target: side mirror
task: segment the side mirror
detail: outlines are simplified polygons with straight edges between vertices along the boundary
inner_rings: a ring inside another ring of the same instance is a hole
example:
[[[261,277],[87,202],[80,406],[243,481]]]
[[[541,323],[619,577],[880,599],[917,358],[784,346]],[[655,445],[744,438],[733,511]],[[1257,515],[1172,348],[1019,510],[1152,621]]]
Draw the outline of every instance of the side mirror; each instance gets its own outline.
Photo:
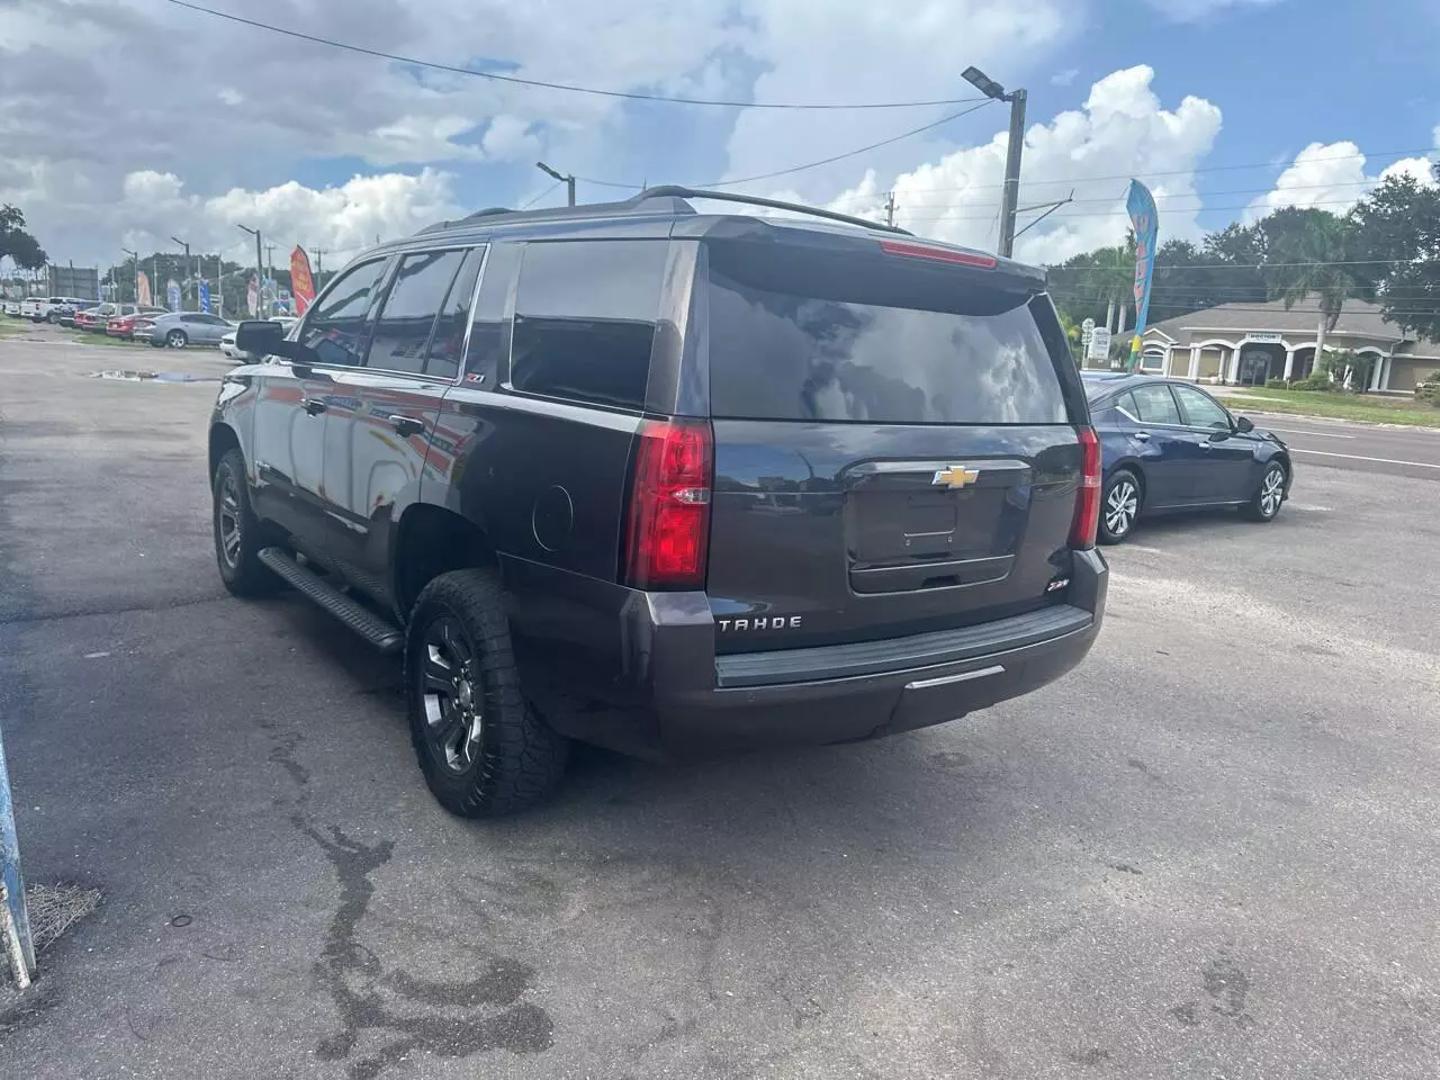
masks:
[[[1235,430],[1240,433],[1248,433],[1254,430],[1254,424],[1247,416],[1241,416],[1236,419]]]
[[[292,357],[292,351],[287,347],[291,344],[285,340],[285,331],[280,324],[270,320],[247,320],[239,323],[236,333],[236,348],[261,358],[270,355]]]

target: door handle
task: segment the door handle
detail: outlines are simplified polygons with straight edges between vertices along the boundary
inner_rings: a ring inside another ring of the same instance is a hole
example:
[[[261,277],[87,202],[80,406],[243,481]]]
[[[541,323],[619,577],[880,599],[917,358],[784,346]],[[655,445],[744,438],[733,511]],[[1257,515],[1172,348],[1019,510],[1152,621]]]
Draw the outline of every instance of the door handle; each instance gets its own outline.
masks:
[[[387,417],[398,434],[406,437],[422,433],[425,427],[423,421],[406,415],[395,414]]]
[[[1204,439],[1199,445],[1202,450],[1213,450],[1214,444],[1207,439]]]
[[[303,399],[302,406],[308,415],[315,416],[325,412],[327,407],[324,401],[317,399],[307,399]]]
[[[1138,441],[1147,442],[1151,439],[1150,432],[1145,431],[1134,432],[1132,437]]]

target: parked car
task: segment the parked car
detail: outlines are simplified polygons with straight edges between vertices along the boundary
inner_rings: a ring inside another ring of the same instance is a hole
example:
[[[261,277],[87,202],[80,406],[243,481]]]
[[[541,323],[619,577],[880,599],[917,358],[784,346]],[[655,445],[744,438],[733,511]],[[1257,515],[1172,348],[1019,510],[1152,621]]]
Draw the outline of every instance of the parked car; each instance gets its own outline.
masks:
[[[1103,481],[1098,535],[1101,543],[1118,543],[1129,535],[1140,516],[1209,507],[1240,508],[1255,521],[1267,522],[1276,518],[1293,483],[1293,464],[1285,443],[1272,433],[1256,428],[1247,417],[1236,417],[1204,390],[1187,382],[1140,374],[1098,374],[1084,376],[1091,413],[1102,447]]]
[[[221,338],[219,349],[225,357],[238,361],[252,361],[258,358],[239,349],[236,344],[236,338],[237,330],[232,330]],[[296,317],[279,316],[270,320],[280,325],[283,333],[287,333],[298,321]]]
[[[37,317],[37,313],[42,305],[48,303],[49,297],[29,297],[22,300],[20,308],[20,313],[21,317],[28,318],[34,321]]]
[[[134,309],[111,316],[105,323],[104,330],[107,336],[123,338],[129,340],[134,339],[136,330],[144,323],[147,330],[152,327],[155,319],[168,313],[163,309],[146,307],[138,309]]]
[[[83,299],[65,298],[52,303],[45,314],[45,318],[49,323],[73,327],[76,314],[80,311],[96,305],[97,301],[93,299]]]
[[[183,348],[192,344],[205,344],[218,345],[225,334],[235,328],[235,324],[217,316],[201,312],[168,312],[161,314],[148,316],[135,322],[131,334],[132,340],[144,340],[157,347]]]
[[[130,303],[107,303],[76,314],[76,328],[109,333],[111,320],[122,320],[122,333],[115,336],[128,336],[133,319],[138,315],[156,315],[165,313],[165,309],[151,306],[140,306]]]
[[[238,348],[278,360],[225,374],[208,436],[219,576],[241,597],[287,581],[380,649],[404,653],[411,732],[426,783],[444,807],[463,816],[507,812],[543,798],[561,778],[569,738],[656,758],[767,744],[848,742],[944,722],[1048,683],[1083,659],[1101,627],[1108,570],[1094,543],[1101,465],[1081,383],[1039,270],[829,212],[765,200],[765,205],[843,222],[696,213],[685,196],[744,201],[728,195],[665,187],[623,203],[524,213],[480,214],[368,251],[334,278],[287,340],[272,321],[241,324]]]
[[[3,311],[6,316],[15,317],[20,317],[22,300],[17,299],[7,299],[3,301]]]
[[[78,308],[96,303],[95,299],[56,296],[38,299],[30,317],[37,322],[48,322],[52,324],[58,324],[63,313],[68,307],[72,311]]]

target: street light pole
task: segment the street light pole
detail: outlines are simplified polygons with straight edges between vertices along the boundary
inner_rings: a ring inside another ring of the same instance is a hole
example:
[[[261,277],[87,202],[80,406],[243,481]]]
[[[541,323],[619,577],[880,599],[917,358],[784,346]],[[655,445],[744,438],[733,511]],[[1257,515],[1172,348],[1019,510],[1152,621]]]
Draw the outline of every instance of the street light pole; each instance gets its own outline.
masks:
[[[558,181],[566,183],[568,196],[568,205],[572,207],[576,206],[576,177],[572,174],[563,174],[543,162],[536,162],[537,167]]]
[[[256,317],[262,317],[259,310],[263,283],[262,238],[260,230],[250,228],[238,223],[236,227],[254,236],[256,248],[256,266],[257,304]]]
[[[1019,89],[1007,93],[1002,85],[991,79],[977,68],[970,66],[962,74],[962,78],[993,100],[1008,102],[1011,106],[1011,112],[1002,200],[999,254],[1007,258],[1013,255],[1027,96],[1027,90]]]

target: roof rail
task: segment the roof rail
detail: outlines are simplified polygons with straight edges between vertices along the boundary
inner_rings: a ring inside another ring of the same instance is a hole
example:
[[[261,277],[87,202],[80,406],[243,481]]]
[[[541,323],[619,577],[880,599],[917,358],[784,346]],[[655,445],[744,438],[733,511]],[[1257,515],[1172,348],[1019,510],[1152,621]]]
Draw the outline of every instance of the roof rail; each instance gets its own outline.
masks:
[[[862,218],[806,205],[754,196],[673,185],[665,185],[645,189],[630,201],[636,204],[653,198],[670,197],[686,199],[701,198],[747,204],[795,212],[837,221],[874,230],[905,235],[914,235],[901,227],[882,224]]]

